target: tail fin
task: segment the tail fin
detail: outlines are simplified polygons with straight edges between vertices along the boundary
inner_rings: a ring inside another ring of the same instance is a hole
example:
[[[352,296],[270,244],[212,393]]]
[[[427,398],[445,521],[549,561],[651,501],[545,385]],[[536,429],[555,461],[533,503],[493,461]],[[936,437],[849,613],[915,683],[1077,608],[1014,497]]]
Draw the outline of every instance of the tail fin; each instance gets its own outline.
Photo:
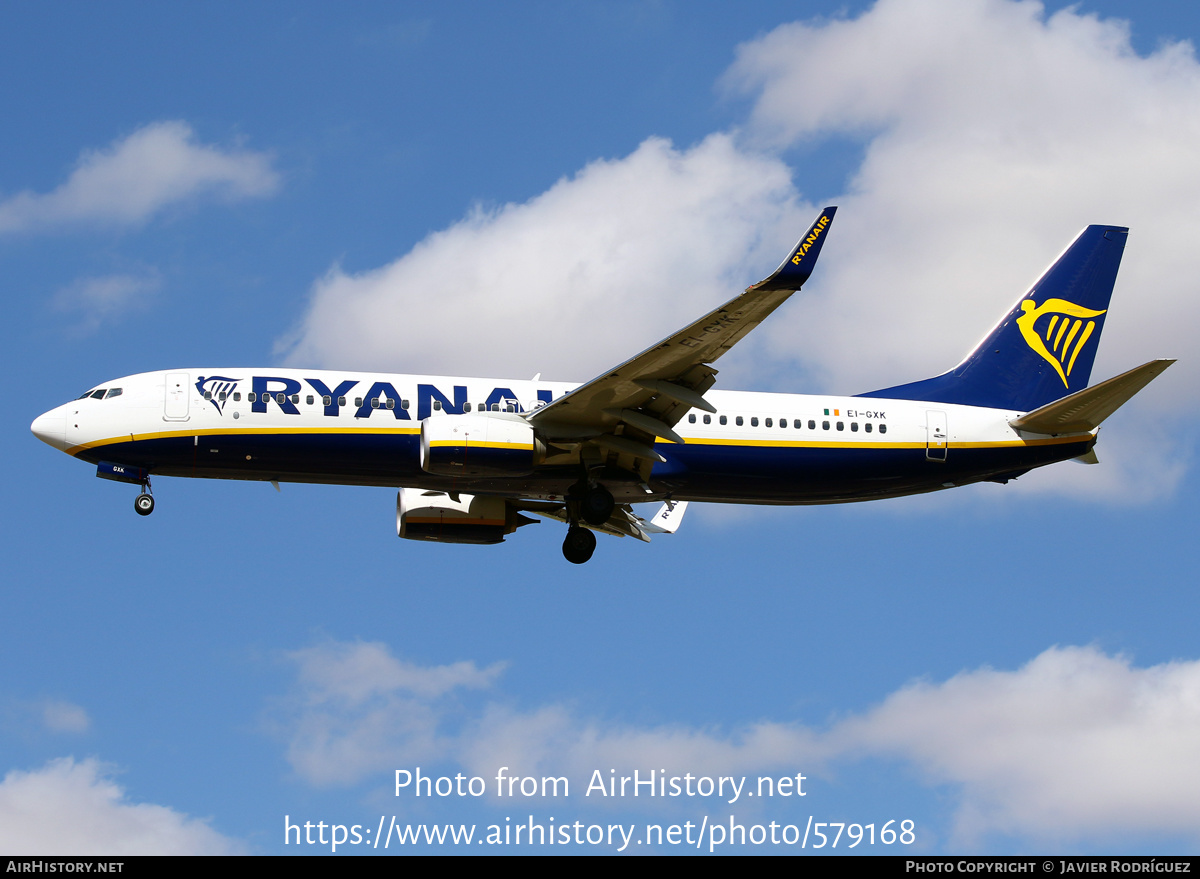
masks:
[[[967,358],[952,370],[937,377],[859,395],[865,397],[918,400],[1024,411],[1028,412],[1087,386],[1128,232],[1126,227],[1093,225],[1086,228]]]

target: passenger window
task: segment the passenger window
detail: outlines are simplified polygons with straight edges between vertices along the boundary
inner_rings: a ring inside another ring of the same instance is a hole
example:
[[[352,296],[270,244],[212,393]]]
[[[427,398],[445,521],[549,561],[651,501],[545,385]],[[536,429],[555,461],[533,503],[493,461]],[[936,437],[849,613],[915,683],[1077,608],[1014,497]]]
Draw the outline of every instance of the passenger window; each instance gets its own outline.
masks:
[[[689,414],[688,419],[689,423],[694,424],[696,423],[696,415],[694,414]]]
[[[719,416],[719,422],[722,426],[727,424],[727,416],[723,415]]]
[[[472,403],[466,402],[463,407],[466,414],[472,411]]]
[[[801,429],[803,425],[802,419],[794,419],[793,424],[794,429]]]
[[[885,424],[880,424],[879,427],[879,433],[884,434],[887,432],[887,425]]]
[[[408,410],[410,405],[408,399],[401,399],[401,408],[404,410]]]
[[[773,421],[773,419],[769,417],[765,419],[765,426],[768,427],[772,427],[774,426]]]
[[[117,396],[121,395],[123,391],[121,388],[114,388],[107,391],[106,399],[110,399]]]
[[[756,427],[758,426],[759,422],[759,421],[758,417],[754,416],[755,417],[751,417],[751,426]]]
[[[207,391],[202,395],[206,401],[210,401],[214,398],[211,391]]]
[[[440,400],[433,400],[433,410],[438,411],[442,411],[442,404]]]
[[[812,430],[816,430],[816,424],[815,420],[810,419],[808,423],[808,429]]]
[[[779,426],[782,428],[786,428],[788,425],[787,419],[782,417],[779,421]]]
[[[227,398],[227,392],[223,391],[219,393],[218,398],[220,402],[225,402]],[[110,397],[115,395],[111,391],[109,394]],[[118,391],[119,394],[119,388]]]
[[[379,408],[379,397],[374,397],[370,399],[371,408],[375,409]]]
[[[842,421],[838,421],[837,423],[836,421],[836,428],[839,432],[844,430],[844,424]]]
[[[240,402],[241,398],[241,393],[239,392],[234,392],[233,397],[233,401],[236,402]]]
[[[711,416],[710,414],[706,414],[703,416],[703,420],[704,424],[711,424]]]
[[[256,402],[257,396],[255,392],[249,392],[247,395],[247,400],[252,403]]]
[[[314,405],[314,395],[306,395],[306,405]]]
[[[338,404],[340,408],[346,406],[346,396],[338,396]]]
[[[822,429],[824,430],[828,430],[830,429],[830,425],[829,421],[822,421]]]
[[[872,424],[868,422],[864,424],[864,429],[866,433],[871,433],[872,431]]]
[[[359,397],[356,397],[354,404],[356,408],[362,408],[363,398]]]
[[[390,398],[386,400],[386,408],[390,410],[394,410],[395,406],[395,400]]]
[[[743,416],[735,416],[735,422],[736,426],[743,426],[744,422]]]
[[[327,407],[332,405],[332,399],[331,395],[322,395],[322,405]]]
[[[285,403],[286,399],[286,395],[280,391],[276,396],[276,402],[281,405]]]
[[[499,403],[492,403],[490,407],[490,411],[496,412],[500,411]],[[439,405],[435,401],[435,406]]]
[[[851,425],[851,432],[857,432],[859,428],[859,426],[857,422],[852,422]]]
[[[290,399],[292,404],[298,404],[300,401],[300,394],[293,394]]]

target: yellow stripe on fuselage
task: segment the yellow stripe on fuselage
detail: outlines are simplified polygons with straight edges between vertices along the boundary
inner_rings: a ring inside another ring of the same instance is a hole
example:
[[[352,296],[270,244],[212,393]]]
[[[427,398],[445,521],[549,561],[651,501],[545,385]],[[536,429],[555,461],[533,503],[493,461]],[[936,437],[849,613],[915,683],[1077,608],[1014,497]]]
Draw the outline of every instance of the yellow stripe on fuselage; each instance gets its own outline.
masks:
[[[686,445],[710,445],[744,447],[801,448],[923,449],[930,445],[925,441],[907,442],[849,441],[839,442],[776,440],[737,440],[697,438],[688,438]],[[1074,434],[1076,435],[1028,439],[970,442],[951,441],[941,446],[957,449],[967,449],[1040,446],[1076,442],[1090,438],[1090,434]],[[667,448],[674,444],[664,443]]]
[[[178,431],[168,431],[139,434],[131,434],[97,440],[71,447],[66,453],[74,455],[85,450],[118,443],[189,437],[243,435],[321,435],[344,434],[411,435],[420,433],[420,425],[411,427],[344,427],[340,428],[284,427],[264,427],[201,429]]]

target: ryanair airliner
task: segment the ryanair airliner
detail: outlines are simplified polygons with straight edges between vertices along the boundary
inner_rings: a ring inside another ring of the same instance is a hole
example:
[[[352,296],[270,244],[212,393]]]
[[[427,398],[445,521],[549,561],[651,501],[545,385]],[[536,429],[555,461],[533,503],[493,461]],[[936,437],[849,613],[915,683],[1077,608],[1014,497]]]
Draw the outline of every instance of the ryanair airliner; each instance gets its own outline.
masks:
[[[837,209],[828,207],[772,275],[678,332],[583,385],[540,381],[359,373],[279,368],[173,369],[110,380],[35,419],[31,431],[45,443],[97,466],[97,476],[142,486],[134,507],[142,516],[152,513],[151,475],[398,487],[397,526],[399,537],[453,543],[497,544],[538,515],[567,524],[563,554],[571,563],[586,563],[596,546],[595,532],[639,538],[676,531],[688,501],[764,504],[819,504],[869,500],[933,491],[981,481],[1004,483],[1036,467],[1071,459],[1093,464],[1098,425],[1174,361],[1155,360],[1090,387],[1089,379],[1128,231],[1124,226],[1088,226],[959,366],[933,378],[850,396],[717,391],[714,363],[807,282]],[[630,504],[660,501],[658,515],[643,520]]]

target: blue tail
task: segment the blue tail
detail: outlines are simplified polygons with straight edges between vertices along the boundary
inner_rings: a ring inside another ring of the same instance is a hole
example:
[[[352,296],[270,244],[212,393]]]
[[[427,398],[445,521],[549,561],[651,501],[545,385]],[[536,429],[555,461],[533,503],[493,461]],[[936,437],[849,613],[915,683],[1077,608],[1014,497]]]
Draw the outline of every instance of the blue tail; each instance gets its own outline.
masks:
[[[867,393],[858,396],[925,401],[1025,411],[1029,411],[1087,387],[1128,232],[1126,227],[1093,225],[1086,228],[974,351],[953,370],[933,378]]]

